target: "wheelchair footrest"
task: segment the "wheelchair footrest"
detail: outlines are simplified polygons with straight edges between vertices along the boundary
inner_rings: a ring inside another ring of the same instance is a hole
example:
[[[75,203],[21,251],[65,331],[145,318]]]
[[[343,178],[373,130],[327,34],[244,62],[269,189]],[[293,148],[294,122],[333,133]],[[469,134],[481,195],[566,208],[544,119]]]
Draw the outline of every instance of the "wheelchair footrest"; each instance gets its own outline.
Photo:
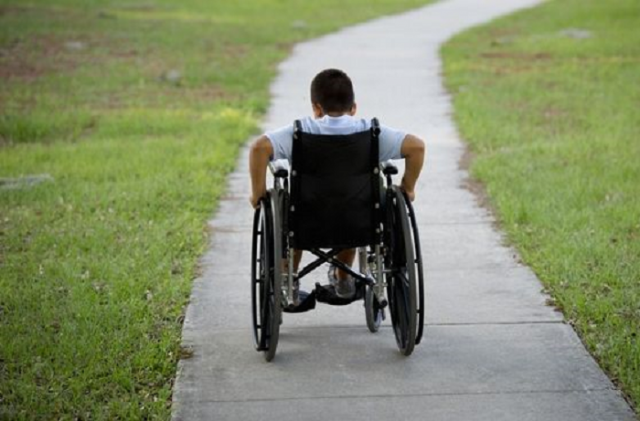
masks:
[[[283,312],[290,313],[301,313],[309,311],[315,309],[316,303],[315,290],[310,293],[303,291],[299,291],[300,305],[296,306],[283,307]]]
[[[303,313],[315,309],[316,305],[316,302],[319,302],[331,305],[341,306],[350,304],[355,301],[363,299],[365,294],[366,286],[364,282],[357,280],[356,283],[356,292],[352,298],[343,298],[336,295],[334,286],[329,284],[327,285],[323,285],[316,283],[315,289],[310,293],[300,291],[300,304],[297,306],[292,306],[283,308],[283,312],[290,313]]]
[[[317,282],[314,293],[318,302],[326,303],[326,304],[339,306],[351,304],[353,302],[364,298],[366,286],[364,282],[357,280],[356,283],[356,291],[353,297],[349,298],[343,298],[336,295],[334,285],[321,285]]]

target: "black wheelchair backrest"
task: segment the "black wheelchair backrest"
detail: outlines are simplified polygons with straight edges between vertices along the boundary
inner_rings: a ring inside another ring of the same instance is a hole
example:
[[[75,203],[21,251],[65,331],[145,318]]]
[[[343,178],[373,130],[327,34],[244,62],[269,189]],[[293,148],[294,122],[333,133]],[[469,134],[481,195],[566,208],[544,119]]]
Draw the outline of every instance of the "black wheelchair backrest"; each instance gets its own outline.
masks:
[[[370,130],[347,135],[319,135],[303,132],[299,121],[295,121],[291,168],[291,187],[288,217],[289,240],[295,249],[330,248],[349,248],[373,244],[379,240],[380,204],[379,147],[378,142],[379,126],[375,118]]]

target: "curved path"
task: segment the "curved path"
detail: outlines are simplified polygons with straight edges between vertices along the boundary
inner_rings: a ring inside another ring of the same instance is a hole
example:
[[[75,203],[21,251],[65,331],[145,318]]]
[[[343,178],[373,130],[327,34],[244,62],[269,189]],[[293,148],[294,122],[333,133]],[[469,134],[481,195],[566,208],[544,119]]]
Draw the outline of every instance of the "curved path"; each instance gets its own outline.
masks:
[[[489,215],[462,186],[466,175],[458,166],[464,148],[450,119],[450,100],[440,81],[439,46],[455,33],[516,9],[534,5],[535,0],[447,0],[412,12],[367,23],[297,46],[289,60],[281,64],[279,75],[272,87],[273,101],[263,129],[278,127],[309,113],[308,84],[321,68],[342,67],[353,79],[361,116],[378,116],[385,124],[406,129],[427,139],[428,163],[418,185],[416,205],[422,238],[427,280],[427,323],[424,340],[409,359],[398,354],[389,324],[376,335],[367,332],[362,306],[335,307],[321,306],[315,311],[299,315],[285,315],[276,360],[268,364],[253,349],[250,326],[250,240],[252,212],[248,204],[247,150],[229,179],[228,192],[211,224],[213,232],[211,248],[202,260],[203,276],[196,280],[184,327],[183,342],[194,349],[194,357],[181,361],[174,393],[174,420],[386,420],[390,419],[467,420],[557,420],[568,421],[635,420],[630,408],[586,351],[570,326],[546,302],[537,279],[502,242]],[[304,282],[307,287],[324,276],[320,270],[315,279]]]

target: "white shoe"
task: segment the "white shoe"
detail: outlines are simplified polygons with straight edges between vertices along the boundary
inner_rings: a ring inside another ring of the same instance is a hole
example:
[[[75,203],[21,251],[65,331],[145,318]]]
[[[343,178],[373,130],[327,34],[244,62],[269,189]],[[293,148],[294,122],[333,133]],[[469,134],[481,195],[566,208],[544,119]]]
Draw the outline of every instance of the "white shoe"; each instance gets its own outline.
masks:
[[[328,277],[330,284],[334,286],[336,296],[340,298],[348,299],[353,298],[356,292],[355,281],[350,275],[345,279],[337,279],[337,267],[331,265],[328,272]]]

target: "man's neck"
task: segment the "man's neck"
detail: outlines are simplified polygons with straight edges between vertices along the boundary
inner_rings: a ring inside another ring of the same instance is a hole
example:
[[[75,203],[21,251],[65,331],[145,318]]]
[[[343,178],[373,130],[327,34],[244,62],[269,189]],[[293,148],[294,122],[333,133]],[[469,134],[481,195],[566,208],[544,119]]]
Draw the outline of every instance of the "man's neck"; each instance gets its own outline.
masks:
[[[318,119],[320,119],[324,117],[338,118],[341,117],[348,116],[351,114],[345,113],[326,113],[316,117]]]

